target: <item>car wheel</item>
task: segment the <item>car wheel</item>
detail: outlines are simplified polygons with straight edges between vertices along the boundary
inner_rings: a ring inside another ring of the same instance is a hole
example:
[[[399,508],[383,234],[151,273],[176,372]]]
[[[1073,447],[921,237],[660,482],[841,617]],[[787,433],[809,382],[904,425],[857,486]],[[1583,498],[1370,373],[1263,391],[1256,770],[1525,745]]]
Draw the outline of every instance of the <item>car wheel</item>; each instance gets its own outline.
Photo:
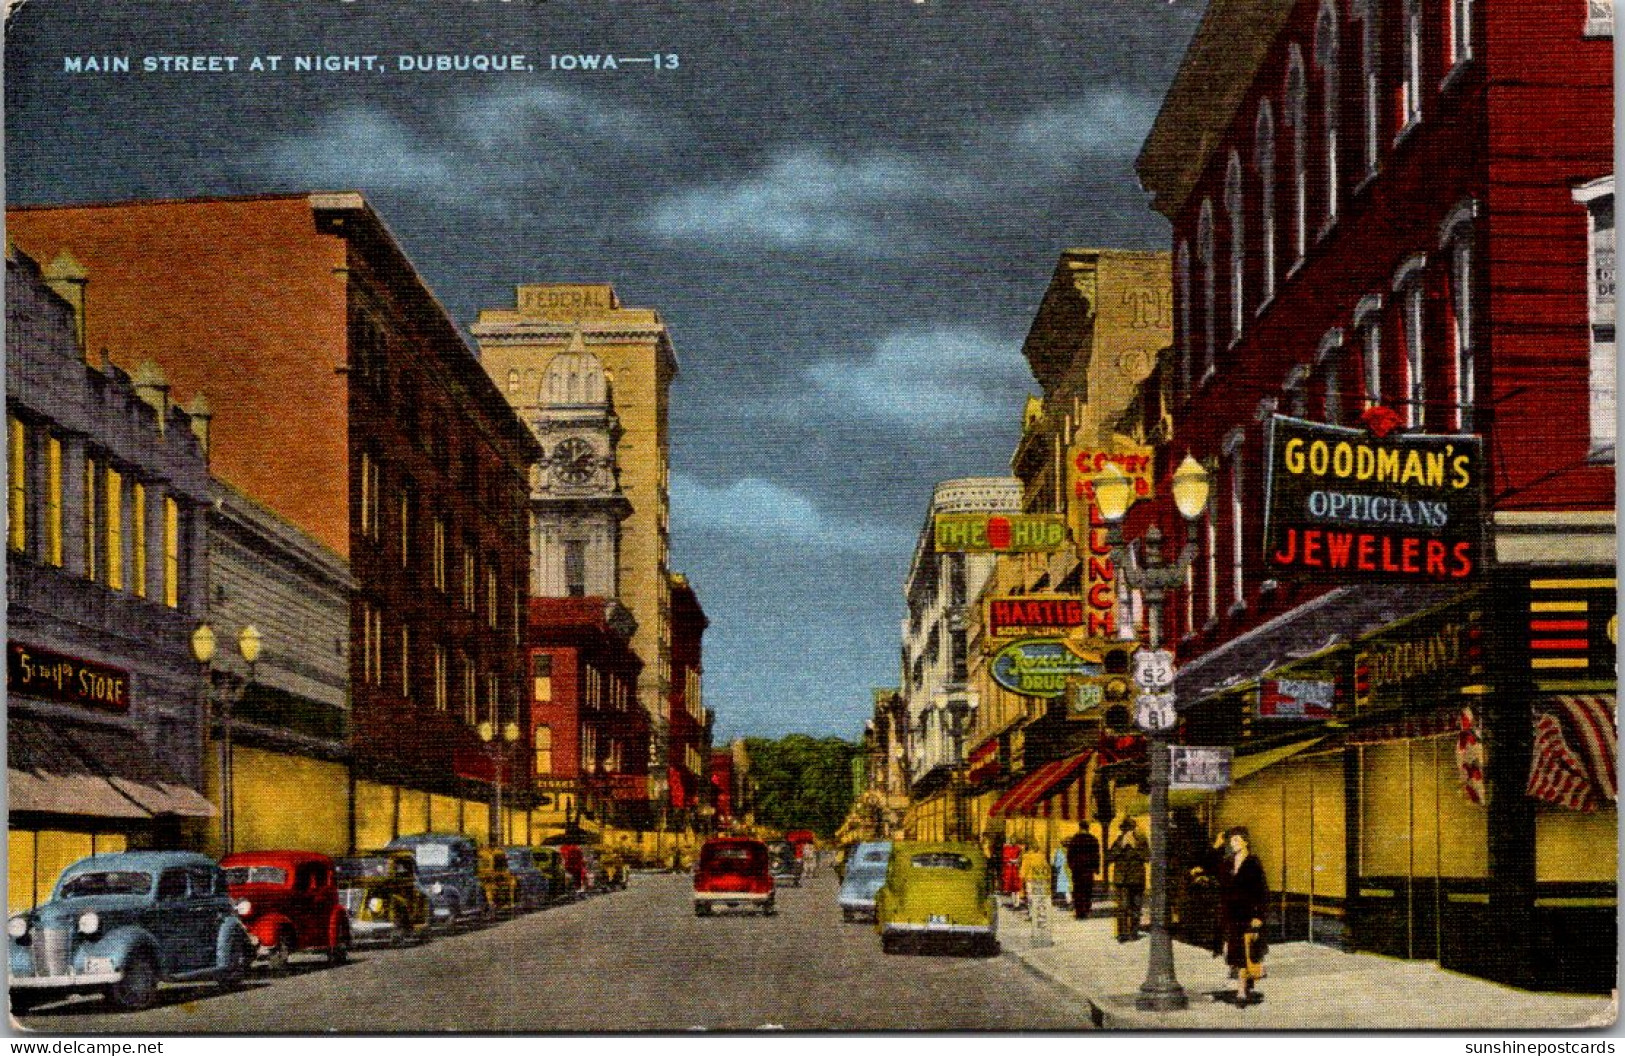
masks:
[[[881,943],[883,953],[890,955],[898,954],[901,950],[901,937],[889,934],[883,934]]]
[[[335,942],[327,952],[329,966],[337,967],[348,962],[351,942],[351,937],[347,928],[341,926],[340,930]]]
[[[26,1015],[45,1001],[42,995],[31,993],[13,991],[10,995],[10,1009],[14,1016]]]
[[[109,988],[108,996],[112,1003],[121,1010],[134,1011],[150,1007],[156,999],[159,983],[156,963],[150,953],[143,951],[132,955],[125,965],[123,977]]]
[[[771,900],[770,902],[765,903],[763,909],[763,915],[767,917],[775,916],[777,911],[775,905]]]
[[[389,938],[389,945],[397,949],[407,945],[411,942],[413,930],[412,922],[404,910],[398,908],[391,914]]]
[[[293,937],[285,930],[279,930],[276,936],[274,944],[266,951],[266,959],[269,972],[273,975],[279,976],[287,973],[293,948]]]
[[[219,988],[224,991],[234,990],[242,986],[247,974],[253,955],[248,939],[245,934],[239,941],[232,942],[228,951],[226,964],[222,969],[218,979]]]
[[[712,907],[708,904],[701,902],[696,902],[694,906],[695,917],[710,917]]]

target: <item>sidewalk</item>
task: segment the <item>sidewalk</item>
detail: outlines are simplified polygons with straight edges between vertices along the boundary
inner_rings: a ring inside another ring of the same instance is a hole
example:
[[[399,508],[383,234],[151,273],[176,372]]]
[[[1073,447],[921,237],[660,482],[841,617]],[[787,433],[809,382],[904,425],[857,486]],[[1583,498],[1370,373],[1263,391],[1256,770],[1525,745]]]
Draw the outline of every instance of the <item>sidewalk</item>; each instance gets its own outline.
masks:
[[[1089,1003],[1098,1027],[1134,1030],[1408,1030],[1494,1031],[1600,1027],[1611,1024],[1617,1016],[1616,998],[1528,992],[1444,970],[1435,963],[1345,952],[1305,941],[1272,945],[1266,964],[1269,974],[1256,986],[1264,1001],[1244,1008],[1212,999],[1215,991],[1234,992],[1222,958],[1174,941],[1175,974],[1189,997],[1189,1008],[1176,1012],[1144,1012],[1135,1008],[1136,993],[1147,972],[1149,938],[1118,944],[1110,916],[1076,921],[1068,910],[1052,908],[1049,917],[1053,946],[1033,948],[1033,930],[1024,913],[1001,909],[999,935],[1005,956]]]

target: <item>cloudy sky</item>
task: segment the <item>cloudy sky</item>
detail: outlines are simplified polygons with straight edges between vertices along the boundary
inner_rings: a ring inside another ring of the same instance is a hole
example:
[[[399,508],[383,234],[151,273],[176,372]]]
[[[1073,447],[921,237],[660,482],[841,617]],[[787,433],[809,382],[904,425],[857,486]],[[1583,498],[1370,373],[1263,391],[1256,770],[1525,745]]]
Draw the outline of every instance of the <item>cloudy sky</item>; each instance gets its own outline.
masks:
[[[903,579],[936,480],[1007,473],[1025,397],[1037,391],[1019,348],[1063,247],[1163,248],[1167,226],[1147,208],[1131,165],[1201,12],[1200,0],[688,0],[27,0],[6,27],[6,182],[11,203],[356,188],[366,193],[454,317],[466,327],[481,307],[509,307],[517,282],[612,281],[626,304],[659,308],[671,328],[682,367],[672,397],[672,562],[694,582],[711,622],[705,645],[707,694],[723,737],[804,731],[856,736],[870,708],[869,687],[896,683]],[[292,55],[380,54],[391,68],[374,73],[140,74],[141,55]],[[521,53],[537,68],[517,73],[400,73],[396,55]],[[677,69],[630,63],[613,72],[551,70],[551,55],[677,56]],[[63,73],[63,55],[133,55],[137,73],[103,77]]]

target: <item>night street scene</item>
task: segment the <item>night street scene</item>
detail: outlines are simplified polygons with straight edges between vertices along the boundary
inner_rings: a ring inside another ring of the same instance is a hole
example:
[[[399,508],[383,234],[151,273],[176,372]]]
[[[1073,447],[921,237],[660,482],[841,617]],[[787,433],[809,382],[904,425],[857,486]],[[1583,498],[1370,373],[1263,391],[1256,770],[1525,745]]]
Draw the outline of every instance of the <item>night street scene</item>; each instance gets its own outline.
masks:
[[[1115,1036],[1174,1030],[1251,1045],[1270,1032],[1560,1032],[1584,1047],[1618,1020],[1613,0],[7,0],[5,13],[8,990],[12,1036],[318,1036],[928,1032]]]

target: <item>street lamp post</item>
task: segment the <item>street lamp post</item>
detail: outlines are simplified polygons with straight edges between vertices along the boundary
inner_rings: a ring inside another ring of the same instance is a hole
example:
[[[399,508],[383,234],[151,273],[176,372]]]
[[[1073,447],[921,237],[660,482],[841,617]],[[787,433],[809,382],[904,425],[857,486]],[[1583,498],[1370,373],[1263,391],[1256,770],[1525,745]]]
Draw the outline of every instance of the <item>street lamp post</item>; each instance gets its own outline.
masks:
[[[1171,937],[1168,927],[1168,857],[1170,750],[1170,723],[1153,723],[1147,731],[1150,769],[1149,789],[1151,841],[1151,925],[1148,970],[1135,1004],[1140,1010],[1171,1011],[1187,1008],[1188,999],[1175,974]],[[1108,525],[1108,540],[1117,572],[1131,589],[1143,592],[1146,605],[1149,650],[1156,651],[1161,647],[1161,622],[1167,590],[1183,585],[1197,548],[1188,542],[1175,563],[1165,564],[1162,555],[1163,534],[1154,523],[1144,535],[1144,565],[1139,563],[1123,537],[1122,522],[1134,497],[1130,481],[1113,465],[1108,464],[1105,474],[1093,484],[1097,504]],[[1209,474],[1188,454],[1174,475],[1171,486],[1176,507],[1189,524],[1194,522],[1206,508],[1209,490]]]
[[[507,748],[519,739],[520,733],[518,725],[512,721],[498,729],[491,721],[478,724],[477,732],[492,758],[495,772],[494,793],[494,808],[488,826],[488,844],[493,847],[505,845],[507,836],[502,825],[504,773]]]
[[[233,721],[235,704],[254,682],[256,664],[261,652],[262,636],[252,625],[242,627],[237,640],[239,653],[247,664],[247,678],[235,693],[227,689],[219,695],[220,729],[218,765],[221,806],[221,841],[224,855],[234,851],[234,810]],[[194,658],[200,665],[206,706],[211,696],[212,663],[217,651],[217,642],[212,627],[203,622],[192,633],[190,645]]]
[[[959,840],[967,839],[963,798],[966,780],[964,750],[965,724],[971,710],[970,702],[960,696],[954,696],[946,703],[954,752],[951,780],[953,812],[952,818],[953,828],[952,839]]]

